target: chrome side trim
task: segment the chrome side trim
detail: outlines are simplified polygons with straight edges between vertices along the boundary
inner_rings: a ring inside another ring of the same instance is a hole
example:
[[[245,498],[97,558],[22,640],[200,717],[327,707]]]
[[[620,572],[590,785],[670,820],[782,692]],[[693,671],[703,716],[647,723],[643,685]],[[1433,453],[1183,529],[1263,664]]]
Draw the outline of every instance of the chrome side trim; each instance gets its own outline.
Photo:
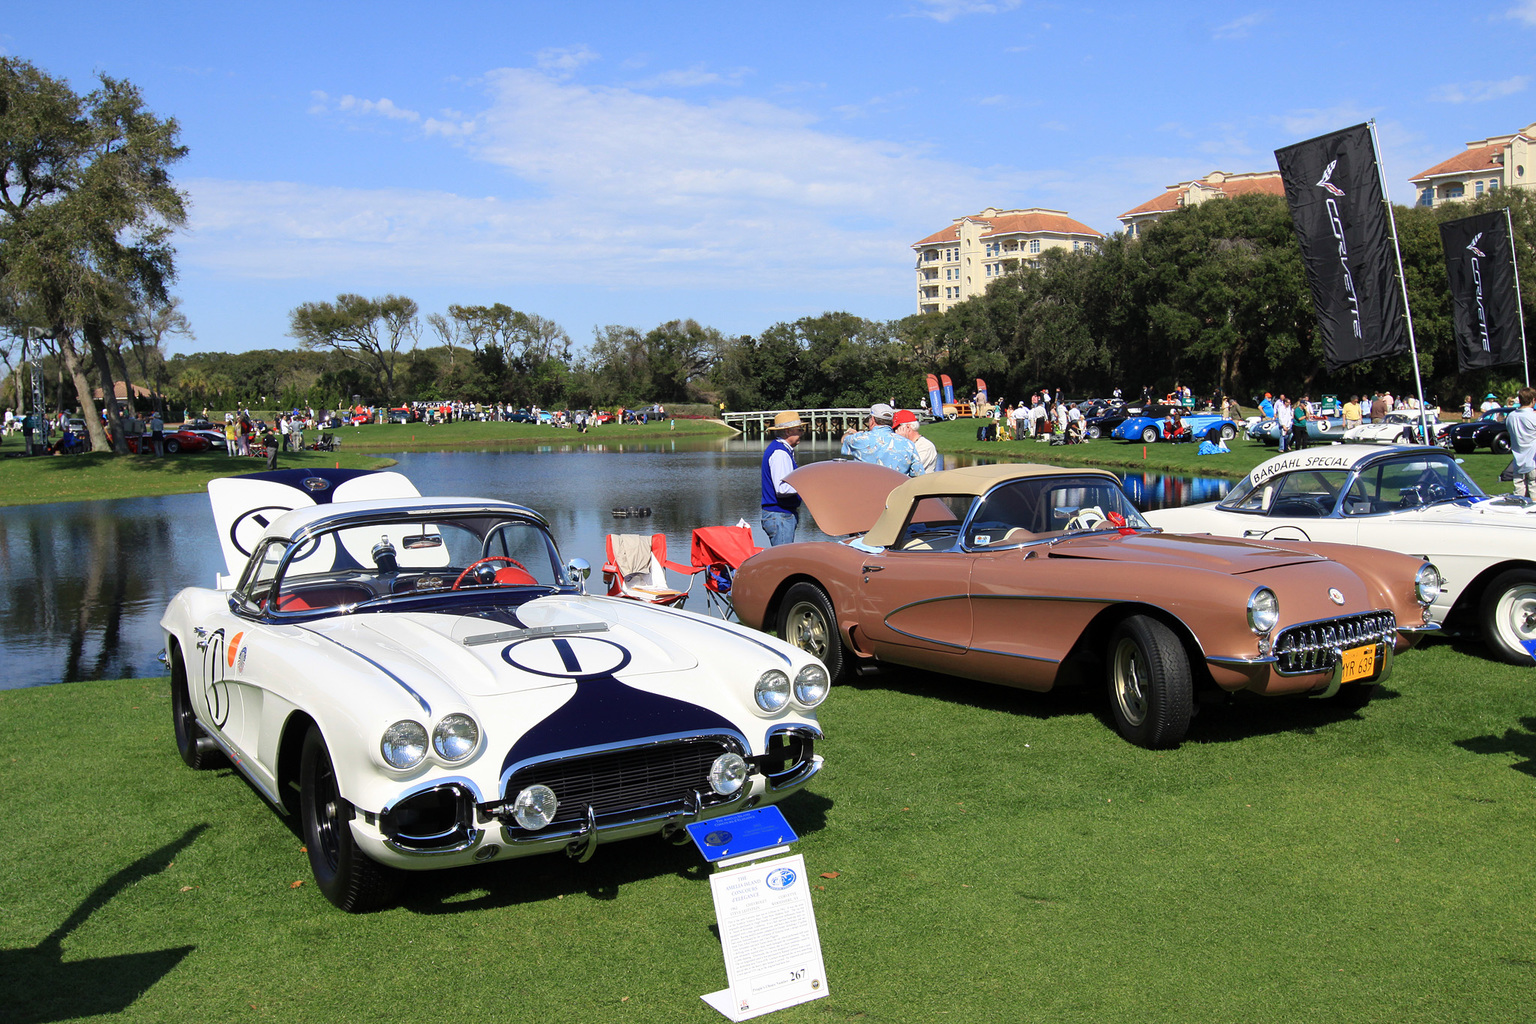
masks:
[[[1232,657],[1216,656],[1207,656],[1205,660],[1209,663],[1240,668],[1255,667],[1271,665],[1278,661],[1277,656]]]
[[[432,715],[430,706],[424,698],[400,677],[382,664],[354,649],[316,630],[303,626],[295,626],[304,631],[329,642],[352,654],[361,660],[371,665],[395,682],[415,700],[426,715]]]

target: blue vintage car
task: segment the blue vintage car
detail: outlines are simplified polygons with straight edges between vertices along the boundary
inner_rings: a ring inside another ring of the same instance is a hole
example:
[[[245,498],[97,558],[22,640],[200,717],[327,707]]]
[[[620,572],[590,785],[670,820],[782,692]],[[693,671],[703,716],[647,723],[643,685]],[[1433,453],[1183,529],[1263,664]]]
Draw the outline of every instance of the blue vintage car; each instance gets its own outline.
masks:
[[[1306,420],[1307,436],[1310,443],[1329,443],[1343,440],[1344,428],[1342,418],[1337,416],[1331,416]],[[1266,418],[1248,428],[1247,435],[1251,440],[1256,440],[1268,445],[1279,445],[1279,431],[1274,418]]]
[[[1111,436],[1123,440],[1150,443],[1162,440],[1164,417],[1134,416],[1126,419],[1112,431]],[[1187,439],[1196,442],[1202,440],[1210,429],[1217,428],[1223,440],[1229,440],[1236,436],[1239,427],[1233,421],[1217,414],[1183,416],[1183,423],[1189,430]]]

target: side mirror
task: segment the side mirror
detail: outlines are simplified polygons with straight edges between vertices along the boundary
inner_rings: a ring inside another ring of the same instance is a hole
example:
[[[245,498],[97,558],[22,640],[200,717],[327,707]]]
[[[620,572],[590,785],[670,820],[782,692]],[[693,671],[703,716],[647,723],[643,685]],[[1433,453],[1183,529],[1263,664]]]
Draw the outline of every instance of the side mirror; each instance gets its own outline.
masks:
[[[580,593],[586,594],[586,582],[591,574],[591,564],[581,557],[573,557],[567,562],[566,569],[567,575],[576,585]]]

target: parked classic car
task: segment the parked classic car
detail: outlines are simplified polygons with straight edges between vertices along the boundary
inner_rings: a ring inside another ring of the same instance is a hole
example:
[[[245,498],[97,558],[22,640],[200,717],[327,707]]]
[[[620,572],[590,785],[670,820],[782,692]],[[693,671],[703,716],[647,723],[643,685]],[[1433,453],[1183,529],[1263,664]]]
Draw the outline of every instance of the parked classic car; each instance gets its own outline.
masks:
[[[191,430],[182,429],[173,431],[169,430],[162,431],[162,444],[166,454],[175,454],[179,452],[199,452],[211,449],[211,440]],[[129,434],[124,438],[130,451],[137,454],[142,443],[146,452],[153,451],[153,442],[152,435],[147,433],[140,435]]]
[[[1512,495],[1489,497],[1468,477],[1450,453],[1431,447],[1340,445],[1288,454],[1260,464],[1220,502],[1152,511],[1144,515],[1153,525],[1182,532],[1269,540],[1282,539],[1366,545],[1425,557],[1435,564],[1444,577],[1430,614],[1450,632],[1479,635],[1500,658],[1515,664],[1532,665],[1536,651],[1536,504]]]
[[[163,615],[176,744],[193,769],[230,762],[280,811],[297,817],[317,885],[337,907],[359,912],[388,902],[398,869],[433,869],[560,850],[586,860],[601,842],[657,833],[680,839],[685,824],[777,801],[804,785],[821,767],[815,709],[828,694],[829,674],[812,656],[785,643],[716,619],[585,593],[586,562],[563,563],[543,517],[520,504],[471,498],[421,498],[400,474],[345,470],[287,470],[212,481],[209,490],[229,576],[177,594]]]
[[[1166,415],[1162,417],[1140,416],[1130,416],[1111,431],[1113,438],[1149,444],[1162,440]],[[1222,440],[1231,440],[1239,430],[1235,422],[1218,414],[1191,414],[1180,418],[1187,434],[1181,439],[1196,442],[1204,439],[1208,430],[1216,427]]]
[[[1390,444],[1410,444],[1423,443],[1424,431],[1420,416],[1415,412],[1402,410],[1387,413],[1382,423],[1361,422],[1358,426],[1345,430],[1339,439],[1347,443]],[[1429,423],[1429,437],[1437,437],[1443,426],[1432,414]]]
[[[1509,454],[1510,450],[1506,417],[1514,411],[1514,407],[1502,407],[1486,412],[1479,420],[1444,425],[1438,432],[1437,439],[1441,445],[1451,448],[1459,454],[1471,454],[1479,448],[1485,448],[1496,454]]]
[[[1391,672],[1394,657],[1425,631],[1436,571],[1417,558],[1351,547],[1241,542],[1163,534],[1147,526],[1110,472],[1029,465],[992,465],[938,472],[911,479],[880,466],[832,461],[805,466],[789,476],[823,532],[852,539],[779,545],[748,559],[736,573],[732,600],[743,623],[771,630],[821,659],[835,678],[856,663],[886,662],[1040,691],[1098,675],[1107,681],[1114,724],[1127,740],[1150,747],[1177,745],[1189,727],[1197,691],[1320,695],[1359,707]]]
[[[1321,444],[1341,440],[1343,432],[1343,420],[1340,416],[1306,419],[1307,438],[1310,444]],[[1248,427],[1246,435],[1250,440],[1256,440],[1268,445],[1278,445],[1280,434],[1274,418],[1265,418]]]

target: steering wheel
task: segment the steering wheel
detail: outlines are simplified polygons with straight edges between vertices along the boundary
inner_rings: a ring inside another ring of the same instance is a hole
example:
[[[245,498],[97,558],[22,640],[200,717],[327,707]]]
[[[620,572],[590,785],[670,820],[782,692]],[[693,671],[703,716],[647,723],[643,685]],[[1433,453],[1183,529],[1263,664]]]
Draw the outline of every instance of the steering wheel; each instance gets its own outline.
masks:
[[[522,564],[507,556],[487,556],[476,561],[466,568],[455,581],[450,590],[459,590],[465,578],[478,567],[489,562],[504,562],[516,567],[532,579],[532,574],[528,572]]]
[[[1105,522],[1106,518],[1101,508],[1095,506],[1081,508],[1069,519],[1065,527],[1066,531],[1081,530],[1091,530]]]

